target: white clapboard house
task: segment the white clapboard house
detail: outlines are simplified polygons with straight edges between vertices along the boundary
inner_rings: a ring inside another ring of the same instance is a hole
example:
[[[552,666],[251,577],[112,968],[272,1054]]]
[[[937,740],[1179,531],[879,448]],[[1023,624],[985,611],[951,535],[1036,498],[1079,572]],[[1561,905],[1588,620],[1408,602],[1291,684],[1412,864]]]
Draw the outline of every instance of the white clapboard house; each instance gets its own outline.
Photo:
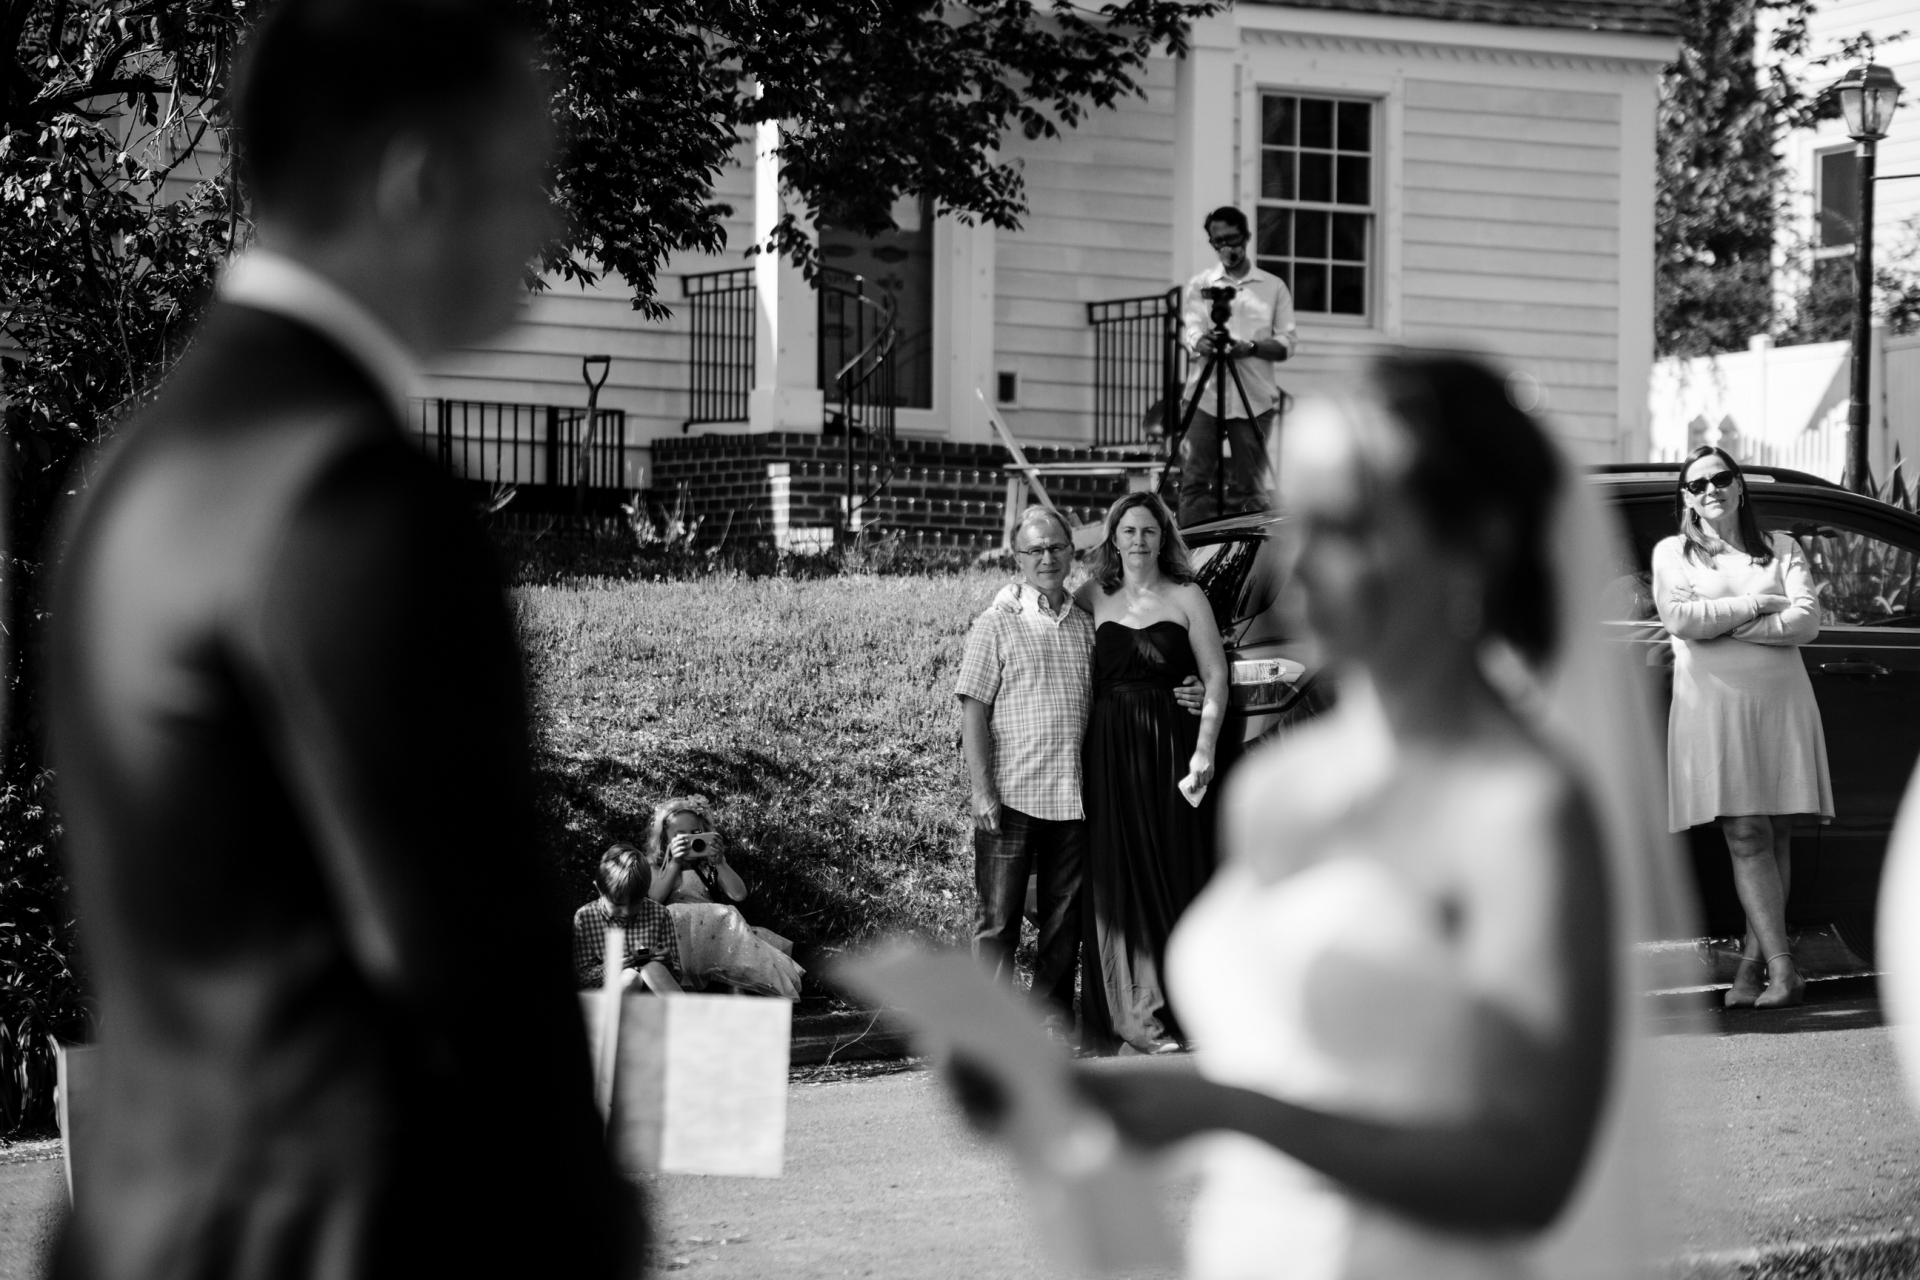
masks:
[[[1552,425],[1584,461],[1645,458],[1652,354],[1655,112],[1660,68],[1676,55],[1674,8],[1659,0],[1243,0],[1195,28],[1187,57],[1153,62],[1144,93],[1053,141],[1007,138],[1002,154],[1023,164],[1031,211],[1017,232],[962,224],[907,199],[896,210],[899,231],[872,241],[820,230],[829,273],[820,289],[771,256],[745,253],[778,216],[777,126],[764,126],[721,179],[716,197],[735,207],[724,254],[675,259],[661,279],[672,320],[644,321],[617,280],[591,290],[555,283],[499,341],[441,360],[420,385],[419,424],[455,468],[478,480],[530,487],[578,476],[584,355],[611,357],[587,464],[594,489],[686,490],[707,521],[791,541],[816,536],[844,510],[846,419],[854,420],[864,518],[976,539],[997,530],[1002,462],[987,401],[1022,443],[1055,460],[1154,444],[1144,424],[1169,375],[1165,312],[1170,289],[1213,261],[1200,221],[1209,208],[1234,203],[1255,223],[1258,262],[1293,283],[1300,345],[1281,382],[1295,395],[1334,383],[1382,348],[1441,345],[1483,349],[1532,377]],[[885,369],[865,369],[857,359],[889,314],[896,329]],[[891,428],[893,451],[876,463],[868,442]],[[1103,501],[1098,484],[1080,486],[1089,508]]]

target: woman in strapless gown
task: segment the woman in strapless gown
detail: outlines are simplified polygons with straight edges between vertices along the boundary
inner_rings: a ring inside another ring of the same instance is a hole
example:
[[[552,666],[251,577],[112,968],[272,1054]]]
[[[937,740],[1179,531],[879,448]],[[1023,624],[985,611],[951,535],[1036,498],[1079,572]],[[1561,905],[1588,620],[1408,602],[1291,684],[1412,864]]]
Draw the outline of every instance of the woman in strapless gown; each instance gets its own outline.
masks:
[[[1647,1206],[1633,1197],[1658,1182],[1626,1162],[1625,1115],[1608,1083],[1641,1073],[1619,1030],[1634,1018],[1624,917],[1640,917],[1640,861],[1659,863],[1643,842],[1665,840],[1645,814],[1656,795],[1650,716],[1597,639],[1553,556],[1594,546],[1593,599],[1604,580],[1606,533],[1596,508],[1579,537],[1564,534],[1565,512],[1593,507],[1539,426],[1509,400],[1504,380],[1470,359],[1397,357],[1380,362],[1363,398],[1305,403],[1288,418],[1278,470],[1292,593],[1341,685],[1337,709],[1239,766],[1221,810],[1222,868],[1179,923],[1167,952],[1170,989],[1200,1072],[1081,1072],[1082,1085],[1129,1142],[1150,1147],[1199,1138],[1205,1167],[1188,1243],[1189,1275],[1200,1280],[1327,1280],[1635,1274]]]
[[[1078,600],[1096,619],[1090,710],[1083,748],[1083,796],[1088,823],[1081,980],[1081,1045],[1096,1054],[1169,1052],[1179,1047],[1184,1033],[1169,1007],[1163,974],[1166,944],[1178,920],[1209,879],[1213,864],[1212,758],[1227,695],[1224,652],[1210,607],[1194,581],[1183,543],[1166,507],[1155,495],[1140,492],[1121,500],[1108,512],[1107,536]],[[1172,691],[1194,674],[1204,682],[1207,700],[1198,719],[1179,705]]]

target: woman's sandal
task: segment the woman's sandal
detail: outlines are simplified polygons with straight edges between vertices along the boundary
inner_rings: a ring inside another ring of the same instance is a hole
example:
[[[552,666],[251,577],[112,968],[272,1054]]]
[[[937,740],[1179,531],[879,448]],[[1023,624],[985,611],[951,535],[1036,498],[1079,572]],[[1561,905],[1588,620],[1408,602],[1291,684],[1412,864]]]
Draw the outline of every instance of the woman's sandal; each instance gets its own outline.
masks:
[[[1803,1003],[1806,983],[1794,964],[1789,950],[1767,957],[1769,980],[1766,989],[1755,1002],[1755,1007],[1765,1009],[1795,1006]],[[1785,978],[1772,977],[1772,962],[1785,957],[1788,963]]]
[[[1765,986],[1765,963],[1761,958],[1741,956],[1734,981],[1725,994],[1724,1003],[1726,1008],[1743,1008],[1755,1005]]]

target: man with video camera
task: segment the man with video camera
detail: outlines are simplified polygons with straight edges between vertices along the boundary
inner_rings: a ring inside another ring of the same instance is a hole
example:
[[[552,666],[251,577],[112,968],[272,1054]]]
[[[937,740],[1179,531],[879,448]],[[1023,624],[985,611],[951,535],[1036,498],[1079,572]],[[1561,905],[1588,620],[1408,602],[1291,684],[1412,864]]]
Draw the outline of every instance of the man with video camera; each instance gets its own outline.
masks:
[[[1175,423],[1191,420],[1178,444],[1180,467],[1178,524],[1184,528],[1225,515],[1264,509],[1269,503],[1266,444],[1279,399],[1273,365],[1291,356],[1296,338],[1292,300],[1285,282],[1253,265],[1249,253],[1250,229],[1246,216],[1238,207],[1224,206],[1209,213],[1204,226],[1220,264],[1196,275],[1185,287],[1182,310],[1183,341],[1193,356]],[[1226,328],[1231,340],[1228,359],[1201,388],[1201,379],[1215,353],[1213,308],[1232,289]],[[1218,387],[1224,383],[1225,425],[1217,421]]]

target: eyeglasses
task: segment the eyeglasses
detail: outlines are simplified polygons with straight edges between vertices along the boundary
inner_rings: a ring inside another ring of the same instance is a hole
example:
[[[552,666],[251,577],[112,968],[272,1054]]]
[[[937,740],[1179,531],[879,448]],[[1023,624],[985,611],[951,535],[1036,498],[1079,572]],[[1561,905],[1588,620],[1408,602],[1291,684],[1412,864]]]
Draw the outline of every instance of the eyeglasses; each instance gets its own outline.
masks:
[[[1216,249],[1231,248],[1235,249],[1244,247],[1248,242],[1249,237],[1243,234],[1222,238],[1209,238],[1209,244]]]
[[[1723,470],[1712,475],[1698,478],[1684,483],[1683,487],[1690,493],[1697,496],[1704,494],[1710,484],[1714,490],[1723,490],[1732,485],[1737,478],[1732,471]]]
[[[1024,549],[1016,549],[1015,555],[1032,556],[1037,560],[1065,558],[1072,552],[1072,545],[1065,543],[1053,543]]]

